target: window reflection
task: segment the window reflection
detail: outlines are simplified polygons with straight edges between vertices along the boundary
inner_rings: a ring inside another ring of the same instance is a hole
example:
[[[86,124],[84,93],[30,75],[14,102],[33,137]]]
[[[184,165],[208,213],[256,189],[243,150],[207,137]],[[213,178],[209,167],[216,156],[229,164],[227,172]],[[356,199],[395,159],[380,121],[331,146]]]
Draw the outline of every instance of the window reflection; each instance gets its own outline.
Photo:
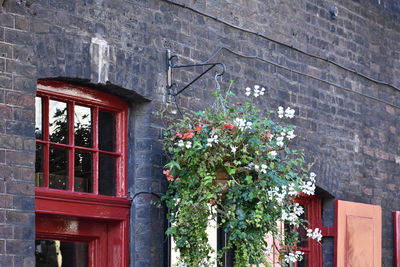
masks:
[[[100,125],[98,126],[99,132],[99,149],[102,150],[111,151],[115,151],[115,114],[113,113],[100,110],[99,113],[98,124]]]
[[[49,169],[50,167],[49,176],[49,186],[50,188],[67,190],[68,186],[68,155],[66,149],[54,148],[53,146],[50,150],[50,154],[49,156],[50,162]]]
[[[76,151],[75,156],[75,191],[82,192],[92,192],[92,153],[88,152],[80,151]]]
[[[36,139],[43,139],[43,135],[42,133],[43,129],[42,124],[42,98],[40,97],[35,97],[35,135]]]
[[[36,152],[35,171],[35,186],[39,186],[39,187],[43,186],[43,180],[44,182],[43,175],[43,145],[39,144],[36,144]]]
[[[68,144],[68,135],[67,112],[67,104],[63,102],[53,100],[49,100],[49,127],[50,141],[59,143]]]
[[[111,195],[109,196],[115,195],[116,191],[115,185],[116,173],[116,158],[112,156],[100,153],[99,156],[99,180],[98,184],[99,190],[99,194],[104,195]]]
[[[65,242],[57,240],[35,240],[35,249],[36,267],[88,267],[88,244],[79,242]]]
[[[74,119],[75,121],[74,125],[75,133],[75,145],[77,146],[90,147],[92,146],[92,136],[91,115],[91,109],[87,107],[76,105],[75,108],[75,115]]]

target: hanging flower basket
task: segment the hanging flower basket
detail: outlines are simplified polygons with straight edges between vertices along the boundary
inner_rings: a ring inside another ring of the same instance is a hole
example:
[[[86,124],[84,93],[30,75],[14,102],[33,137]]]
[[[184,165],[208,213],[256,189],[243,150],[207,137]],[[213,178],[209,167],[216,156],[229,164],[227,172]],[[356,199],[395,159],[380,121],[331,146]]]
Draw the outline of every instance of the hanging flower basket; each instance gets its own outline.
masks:
[[[163,198],[169,210],[167,218],[171,224],[166,233],[173,236],[180,254],[180,262],[185,266],[210,266],[218,260],[211,257],[213,251],[209,244],[206,231],[211,219],[216,220],[215,207],[218,207],[219,225],[229,236],[227,246],[218,252],[219,257],[229,248],[235,248],[235,267],[243,267],[266,262],[267,255],[273,245],[266,241],[267,234],[282,241],[283,252],[280,258],[282,266],[302,259],[302,253],[296,251],[296,245],[300,240],[296,231],[280,231],[278,222],[283,222],[294,229],[301,225],[307,229],[307,221],[300,218],[303,211],[302,207],[294,203],[294,198],[301,193],[311,195],[315,189],[315,175],[309,172],[309,166],[305,163],[302,152],[290,147],[290,142],[296,137],[293,126],[287,124],[287,120],[294,117],[295,111],[290,108],[279,107],[277,111],[259,111],[252,102],[231,104],[234,95],[228,91],[224,96],[219,90],[212,95],[217,99],[212,108],[190,114],[181,119],[173,119],[166,130],[164,144],[168,159],[164,172],[168,181],[168,189]],[[265,89],[254,85],[254,89],[246,88],[245,95],[254,99],[264,94]],[[309,229],[312,233],[309,237],[319,240],[321,236],[319,229]]]

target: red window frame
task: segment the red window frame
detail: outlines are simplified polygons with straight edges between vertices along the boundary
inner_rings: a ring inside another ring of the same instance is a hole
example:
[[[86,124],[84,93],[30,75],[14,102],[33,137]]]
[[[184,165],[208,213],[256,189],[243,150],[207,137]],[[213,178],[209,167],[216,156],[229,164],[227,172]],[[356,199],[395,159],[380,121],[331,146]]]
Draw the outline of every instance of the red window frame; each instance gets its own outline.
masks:
[[[309,228],[312,229],[318,228],[323,230],[322,223],[322,215],[321,198],[315,195],[311,196],[303,195],[295,199],[295,202],[299,204],[305,208],[306,215],[305,218],[309,223]],[[304,254],[308,256],[308,262],[307,267],[322,267],[322,245],[315,240],[311,239],[307,241],[307,247],[298,247],[298,250],[304,252]]]
[[[109,230],[107,240],[112,240],[112,245],[104,246],[102,250],[96,253],[91,250],[89,266],[129,266],[129,212],[132,200],[128,197],[127,176],[127,124],[128,104],[115,96],[86,87],[73,85],[58,81],[38,81],[37,96],[41,96],[45,103],[42,110],[43,140],[36,139],[37,144],[43,145],[43,165],[44,187],[35,187],[36,223],[36,239],[50,238],[64,240],[72,239],[76,240],[85,239],[85,232],[72,232],[66,229],[62,234],[56,226],[57,232],[52,233],[49,229],[43,226],[44,222],[53,220],[53,218],[64,218],[65,220],[90,221],[95,225],[100,225],[104,223],[113,227],[105,227]],[[68,127],[68,144],[53,143],[49,141],[49,107],[48,103],[49,99],[61,101],[68,103],[68,113],[73,114],[73,106],[77,104],[92,108],[92,138],[93,148],[74,146],[74,116],[69,116]],[[68,167],[69,181],[67,190],[49,188],[49,146],[68,149]],[[90,193],[74,191],[74,153],[75,149],[93,152],[92,168],[93,176],[93,191]],[[100,152],[117,157],[116,167],[115,196],[100,195],[98,191],[98,156]],[[115,152],[103,151],[98,149],[97,122],[99,109],[116,113],[115,124],[116,129]],[[101,262],[104,255],[110,255],[107,262]],[[101,264],[90,264],[100,262]]]

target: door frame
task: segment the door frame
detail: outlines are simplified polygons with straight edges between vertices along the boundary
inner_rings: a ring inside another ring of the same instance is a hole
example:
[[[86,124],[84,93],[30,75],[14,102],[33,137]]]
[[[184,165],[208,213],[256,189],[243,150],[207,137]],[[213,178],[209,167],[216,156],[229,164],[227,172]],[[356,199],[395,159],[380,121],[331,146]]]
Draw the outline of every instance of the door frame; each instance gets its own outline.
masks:
[[[36,208],[36,222],[40,224],[36,226],[36,239],[54,239],[66,241],[79,241],[89,243],[89,264],[95,263],[88,266],[94,266],[98,267],[107,266],[116,266],[129,267],[129,214],[131,203],[130,199],[87,194],[83,193],[79,194],[60,190],[43,190],[36,188],[35,202]],[[41,218],[47,218],[51,220],[58,220],[54,218],[63,218],[66,220],[77,220],[81,222],[88,222],[97,225],[104,225],[105,229],[104,228],[96,233],[95,229],[91,231],[72,233],[63,232],[56,229],[42,229],[40,223]],[[100,247],[105,244],[100,242],[101,238],[106,238],[106,243],[107,247],[100,250],[107,250],[106,260],[107,264],[103,264],[105,257],[95,256]],[[121,246],[120,252],[115,253],[115,246]]]

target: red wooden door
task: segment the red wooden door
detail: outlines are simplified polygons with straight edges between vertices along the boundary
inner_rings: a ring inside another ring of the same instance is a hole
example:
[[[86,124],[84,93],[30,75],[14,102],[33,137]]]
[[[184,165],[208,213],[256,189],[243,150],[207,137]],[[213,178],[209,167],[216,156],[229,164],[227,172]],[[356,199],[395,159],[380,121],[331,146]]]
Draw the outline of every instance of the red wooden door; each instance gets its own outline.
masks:
[[[400,267],[400,211],[395,211],[397,212],[393,212],[394,224],[394,266],[396,267]]]
[[[365,204],[338,200],[336,203],[336,212],[337,238],[335,239],[336,247],[336,267],[381,267],[381,207],[379,206]]]

